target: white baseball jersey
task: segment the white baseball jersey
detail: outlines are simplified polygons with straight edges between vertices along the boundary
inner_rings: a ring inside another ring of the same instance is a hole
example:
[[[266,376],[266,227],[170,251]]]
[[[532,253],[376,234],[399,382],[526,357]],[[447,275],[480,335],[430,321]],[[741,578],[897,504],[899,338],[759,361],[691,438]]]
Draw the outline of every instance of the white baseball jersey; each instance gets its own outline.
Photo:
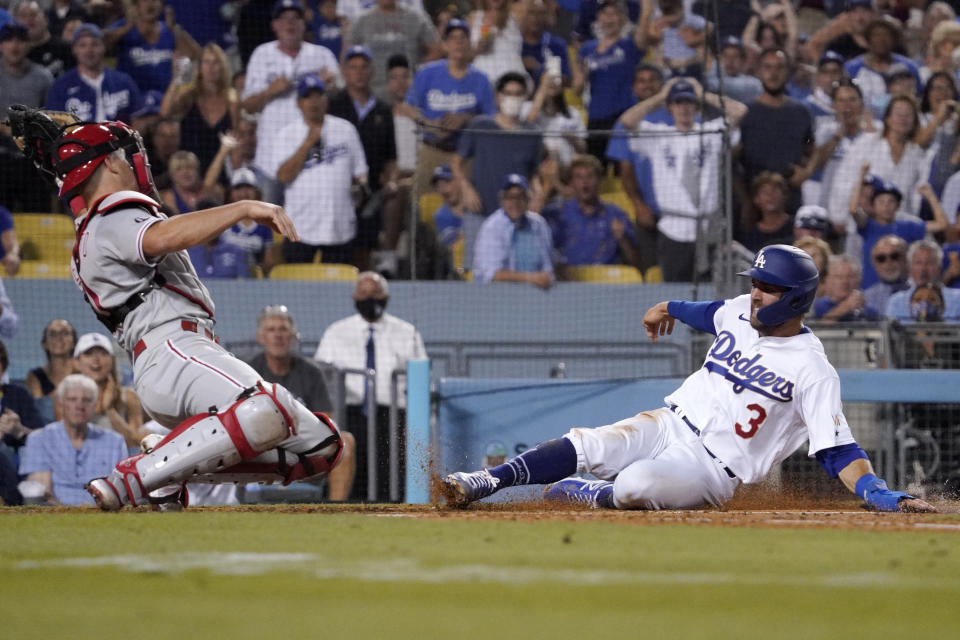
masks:
[[[153,198],[134,191],[120,191],[103,198],[84,216],[76,220],[78,231],[77,258],[72,264],[74,279],[95,311],[101,313],[124,304],[133,294],[154,287],[146,296],[145,302],[131,312],[115,335],[121,346],[130,351],[145,333],[172,321],[183,319],[213,322],[214,304],[208,291],[197,275],[186,251],[172,253],[155,260],[148,259],[143,253],[142,244],[144,234],[148,228],[166,218]],[[165,284],[156,287],[155,273],[162,275]]]
[[[285,76],[295,84],[298,78],[311,73],[320,73],[322,69],[336,74],[338,85],[342,83],[338,62],[330,50],[320,45],[304,42],[296,57],[291,57],[280,50],[276,40],[259,45],[254,51],[247,66],[243,99],[262,92],[278,77]],[[289,123],[302,118],[296,103],[296,91],[292,89],[285,94],[271,100],[264,106],[259,118],[257,136],[257,146],[254,163],[274,178],[279,165],[274,166],[264,161],[274,156],[270,149],[276,145],[292,151],[297,143],[279,138],[278,133]]]
[[[702,124],[696,123],[692,131],[684,134],[679,133],[675,126],[641,120],[638,130],[640,134],[629,139],[630,150],[650,158],[652,166],[654,194],[662,214],[656,226],[665,235],[676,242],[694,242],[697,236],[696,220],[719,210],[719,169],[722,155],[719,151],[722,141],[720,133],[724,128],[723,120],[718,118]],[[734,145],[738,140],[738,129],[731,140]]]
[[[329,115],[324,116],[320,141],[310,152],[299,175],[285,187],[284,205],[300,236],[300,242],[317,245],[334,245],[348,242],[356,235],[356,215],[351,193],[352,179],[368,174],[368,169],[362,144],[356,129],[348,120]],[[272,148],[270,160],[273,171],[290,158],[309,133],[309,128],[298,112],[296,121],[291,122],[281,130],[279,136],[285,143]]]
[[[724,302],[714,316],[716,338],[701,368],[687,378],[679,389],[665,398],[667,406],[676,405],[684,416],[699,429],[702,443],[745,483],[761,481],[772,467],[793,453],[805,440],[809,440],[808,455],[813,456],[817,451],[855,442],[843,414],[838,374],[827,359],[820,340],[808,329],[793,337],[762,337],[750,324],[750,295],[743,295]]]

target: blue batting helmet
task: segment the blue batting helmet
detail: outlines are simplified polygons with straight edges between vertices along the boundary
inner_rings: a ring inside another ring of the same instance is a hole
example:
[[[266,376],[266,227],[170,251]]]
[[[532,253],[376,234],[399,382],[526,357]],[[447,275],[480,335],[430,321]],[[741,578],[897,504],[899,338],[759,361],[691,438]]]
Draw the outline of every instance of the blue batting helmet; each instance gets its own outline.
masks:
[[[778,301],[758,310],[757,319],[766,326],[775,326],[801,315],[810,309],[814,300],[819,281],[819,274],[815,262],[805,251],[789,245],[775,244],[763,248],[758,252],[751,268],[738,274],[787,289]]]

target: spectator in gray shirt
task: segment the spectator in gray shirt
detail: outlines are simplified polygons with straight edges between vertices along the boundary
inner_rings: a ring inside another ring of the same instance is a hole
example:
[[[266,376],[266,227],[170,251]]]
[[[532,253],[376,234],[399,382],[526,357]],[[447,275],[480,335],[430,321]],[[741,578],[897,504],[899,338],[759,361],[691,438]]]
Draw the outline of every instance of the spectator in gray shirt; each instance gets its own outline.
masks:
[[[314,363],[299,353],[295,348],[299,341],[299,335],[294,318],[285,305],[271,305],[264,308],[258,316],[257,331],[257,340],[264,350],[248,362],[266,381],[281,384],[311,411],[333,414],[334,408],[322,370]],[[333,501],[344,501],[349,496],[353,482],[355,465],[355,439],[351,433],[341,430],[344,446],[341,462],[328,474],[328,500]]]
[[[404,54],[414,70],[423,62],[444,57],[437,30],[428,17],[422,12],[412,10],[398,4],[397,0],[377,0],[375,7],[363,13],[351,24],[348,40],[342,50],[347,51],[353,45],[364,45],[371,51],[374,74],[371,85],[374,93],[382,99],[386,99],[387,61],[395,54]]]

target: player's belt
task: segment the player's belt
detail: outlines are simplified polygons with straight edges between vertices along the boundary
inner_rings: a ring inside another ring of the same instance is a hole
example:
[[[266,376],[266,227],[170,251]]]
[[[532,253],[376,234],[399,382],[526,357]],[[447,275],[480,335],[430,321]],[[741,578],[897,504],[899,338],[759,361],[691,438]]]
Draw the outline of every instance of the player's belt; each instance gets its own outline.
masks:
[[[695,426],[685,415],[681,413],[679,407],[676,405],[671,405],[670,410],[677,414],[686,425],[699,437],[701,433],[700,429]],[[708,454],[712,458],[722,465],[724,465],[711,450],[701,441],[702,446]],[[727,475],[732,479],[736,479],[737,477],[725,464],[722,468]]]
[[[185,320],[181,320],[180,326],[182,330],[199,334],[219,344],[220,340],[213,332],[206,328],[201,326],[195,321]],[[142,338],[135,344],[133,351],[133,360],[136,360],[142,352],[146,350],[147,345]]]

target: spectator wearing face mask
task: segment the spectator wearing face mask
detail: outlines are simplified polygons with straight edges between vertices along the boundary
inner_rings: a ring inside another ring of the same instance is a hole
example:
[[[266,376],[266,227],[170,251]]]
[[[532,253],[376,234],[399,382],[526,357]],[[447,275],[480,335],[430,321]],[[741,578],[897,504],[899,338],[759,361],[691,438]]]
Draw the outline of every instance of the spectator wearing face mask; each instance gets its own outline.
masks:
[[[366,271],[359,274],[352,296],[357,313],[330,325],[323,334],[314,358],[342,369],[374,369],[376,373],[375,394],[361,374],[346,375],[346,403],[347,407],[346,430],[354,434],[357,448],[357,472],[351,496],[355,498],[367,497],[367,417],[370,406],[376,413],[377,467],[377,496],[379,500],[387,500],[389,481],[389,414],[392,373],[398,369],[405,369],[407,361],[426,358],[422,337],[413,325],[386,312],[389,295],[387,279],[375,272]],[[405,422],[405,386],[401,382],[398,397],[400,411],[399,425]],[[400,429],[400,460],[404,458],[404,430]],[[404,487],[402,476],[398,486]]]

